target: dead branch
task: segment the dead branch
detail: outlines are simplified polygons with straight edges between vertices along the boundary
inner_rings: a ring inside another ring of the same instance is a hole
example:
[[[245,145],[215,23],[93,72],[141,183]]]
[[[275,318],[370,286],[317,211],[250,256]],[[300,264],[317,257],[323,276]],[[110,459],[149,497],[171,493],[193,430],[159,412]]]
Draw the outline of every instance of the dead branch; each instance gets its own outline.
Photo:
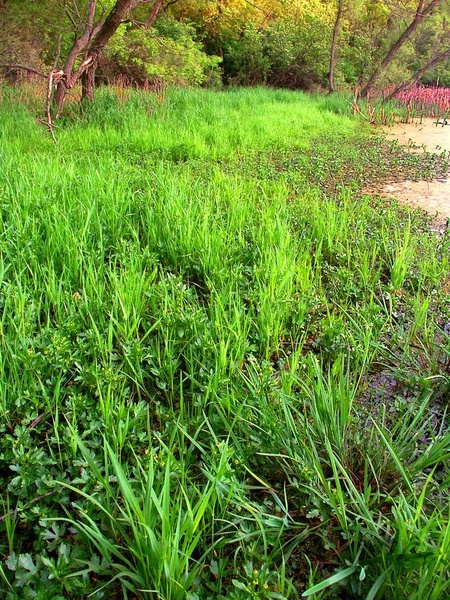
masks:
[[[47,128],[55,144],[58,143],[54,135],[52,119],[51,112],[52,94],[53,90],[54,78],[60,77],[64,75],[64,70],[56,71],[56,70],[60,55],[61,43],[61,36],[59,36],[57,51],[53,66],[48,78],[46,105]]]
[[[78,24],[72,14],[73,12],[68,6],[64,5],[64,10],[66,14],[66,15],[72,24],[74,28],[74,30],[76,33],[79,26],[80,22],[79,20]]]
[[[273,14],[264,9],[264,8],[257,5],[248,0],[245,0],[245,2],[254,8],[260,11],[265,15],[266,19],[272,18],[273,16]]]
[[[24,70],[35,74],[41,77],[46,78],[48,77],[48,75],[34,68],[29,66],[16,63],[0,63],[0,67],[8,68],[11,69]]]
[[[76,0],[72,0],[73,8],[74,6],[74,11],[80,23],[81,22],[85,22],[80,13]]]
[[[28,429],[32,429],[36,427],[47,414],[48,414],[47,411],[42,412],[44,413],[39,414],[37,418],[29,425]],[[54,410],[56,405],[55,403],[54,403],[51,408],[51,410]]]
[[[173,5],[177,3],[179,1],[177,0],[172,0],[166,4],[163,9],[165,11],[167,11],[168,8]]]
[[[370,118],[362,112],[357,104],[356,99],[355,99],[353,103],[349,101],[348,102],[353,109],[354,114],[358,113],[360,115],[368,121],[370,122]]]

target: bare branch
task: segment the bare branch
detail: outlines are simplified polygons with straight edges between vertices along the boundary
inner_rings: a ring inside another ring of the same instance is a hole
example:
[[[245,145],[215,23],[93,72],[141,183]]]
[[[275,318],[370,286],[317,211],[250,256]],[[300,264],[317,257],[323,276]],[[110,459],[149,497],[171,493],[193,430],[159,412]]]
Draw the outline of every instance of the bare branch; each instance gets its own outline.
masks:
[[[76,2],[76,0],[72,0],[72,3],[74,7],[74,11],[76,14],[80,22],[84,22],[84,21],[80,13],[78,6]]]
[[[64,10],[66,14],[73,26],[75,31],[78,29],[79,25],[80,24],[76,22],[72,14],[72,11],[66,6],[64,6]]]
[[[166,4],[163,9],[165,11],[171,6],[177,3],[179,1],[177,0],[172,0]]]
[[[267,18],[272,18],[273,16],[274,15],[263,8],[251,2],[249,1],[251,0],[245,0],[245,2],[254,8],[262,12],[266,17]]]
[[[41,421],[47,413],[49,412],[45,411],[39,415],[38,416],[29,426],[28,428],[31,429],[35,428]],[[55,402],[52,406],[51,410],[54,410],[55,406]]]
[[[47,128],[55,144],[58,143],[56,139],[54,133],[51,112],[51,108],[53,85],[53,81],[55,76],[61,76],[63,73],[63,71],[56,72],[56,70],[60,55],[61,43],[61,36],[59,36],[57,51],[53,66],[48,78],[47,92],[46,105]]]
[[[14,63],[8,64],[10,63],[0,63],[0,67],[3,67],[11,69],[24,70],[35,74],[41,77],[46,78],[48,77],[48,75],[32,67],[25,65]]]

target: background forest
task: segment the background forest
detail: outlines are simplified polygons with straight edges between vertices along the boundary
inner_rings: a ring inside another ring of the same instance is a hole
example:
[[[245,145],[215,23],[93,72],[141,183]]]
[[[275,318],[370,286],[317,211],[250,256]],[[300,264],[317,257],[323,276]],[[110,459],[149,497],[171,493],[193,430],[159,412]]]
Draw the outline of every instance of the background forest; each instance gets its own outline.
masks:
[[[450,5],[447,0],[380,0],[351,2],[347,0],[157,0],[147,1],[75,0],[0,0],[0,61],[4,64],[20,64],[47,72],[59,55],[62,65],[75,45],[87,34],[87,41],[76,55],[78,67],[89,52],[89,46],[95,38],[96,28],[116,4],[125,7],[124,18],[107,41],[96,66],[96,77],[110,82],[119,78],[138,83],[223,85],[249,85],[262,84],[309,90],[321,87],[347,86],[363,88],[367,84],[381,86],[407,81],[417,75],[421,83],[450,85],[450,69],[448,40]],[[18,73],[4,68],[11,78]],[[384,63],[393,47],[394,55]],[[92,11],[92,31],[88,22]],[[369,80],[376,70],[376,81]]]

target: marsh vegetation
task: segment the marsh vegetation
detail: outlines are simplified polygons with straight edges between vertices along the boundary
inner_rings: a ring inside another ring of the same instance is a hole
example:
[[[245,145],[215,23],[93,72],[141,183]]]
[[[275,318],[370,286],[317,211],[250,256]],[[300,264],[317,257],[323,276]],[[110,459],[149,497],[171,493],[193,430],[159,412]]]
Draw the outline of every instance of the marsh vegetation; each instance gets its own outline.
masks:
[[[168,90],[158,95],[118,88],[101,89],[95,104],[70,110],[58,123],[56,147],[36,120],[26,91],[3,89],[0,110],[0,204],[2,213],[0,247],[0,481],[2,513],[0,523],[0,593],[6,598],[143,598],[204,600],[296,597],[440,600],[448,594],[450,575],[449,475],[450,299],[449,235],[431,232],[427,215],[361,192],[362,186],[397,173],[440,175],[448,171],[447,156],[409,154],[367,131],[342,99],[266,89]]]

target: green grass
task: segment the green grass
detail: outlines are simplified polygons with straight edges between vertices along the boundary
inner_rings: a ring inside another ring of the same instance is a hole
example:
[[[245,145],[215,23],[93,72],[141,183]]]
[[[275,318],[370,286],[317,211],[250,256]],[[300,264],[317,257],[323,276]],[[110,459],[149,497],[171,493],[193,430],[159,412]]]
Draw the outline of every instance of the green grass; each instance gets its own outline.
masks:
[[[296,598],[307,592],[312,599],[347,597],[439,599],[448,594],[450,541],[448,506],[450,433],[447,413],[450,357],[449,239],[431,232],[425,215],[361,193],[361,186],[394,173],[437,174],[448,169],[446,158],[406,154],[370,134],[359,120],[343,115],[342,101],[266,89],[169,90],[158,97],[132,90],[100,90],[95,104],[79,110],[73,104],[55,129],[58,147],[35,120],[37,105],[21,91],[4,88],[0,110],[0,188],[2,219],[0,246],[0,519],[0,592],[7,598],[143,598],[205,600],[209,599]]]

